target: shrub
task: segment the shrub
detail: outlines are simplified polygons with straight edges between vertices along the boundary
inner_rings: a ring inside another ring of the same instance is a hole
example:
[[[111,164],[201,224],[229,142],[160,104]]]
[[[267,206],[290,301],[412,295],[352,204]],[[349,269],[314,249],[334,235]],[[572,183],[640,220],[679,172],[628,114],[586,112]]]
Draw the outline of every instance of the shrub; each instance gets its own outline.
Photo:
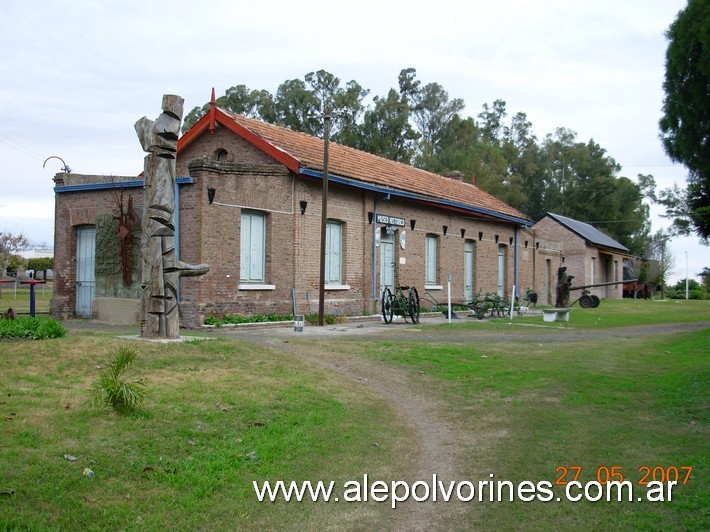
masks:
[[[120,347],[110,358],[108,369],[101,374],[99,380],[93,384],[89,391],[90,402],[96,407],[110,406],[120,414],[130,413],[142,405],[147,393],[144,383],[138,380],[129,381],[124,378],[125,373],[133,363],[137,355],[136,351],[127,347]]]
[[[66,331],[56,320],[50,319],[42,319],[30,317],[21,317],[16,319],[8,319],[0,318],[0,338],[26,338],[36,340],[65,337]]]
[[[208,316],[204,321],[204,325],[212,325],[218,327],[228,324],[257,323],[265,322],[288,321],[293,321],[294,317],[292,314],[285,315],[273,314],[272,313],[265,315],[258,314],[247,316],[240,316],[227,313],[221,319],[213,315]]]
[[[344,323],[347,319],[343,316],[338,316],[331,314],[324,314],[324,323],[328,325],[332,325],[338,323]],[[319,313],[311,313],[304,317],[305,321],[310,324],[315,325],[319,324]]]

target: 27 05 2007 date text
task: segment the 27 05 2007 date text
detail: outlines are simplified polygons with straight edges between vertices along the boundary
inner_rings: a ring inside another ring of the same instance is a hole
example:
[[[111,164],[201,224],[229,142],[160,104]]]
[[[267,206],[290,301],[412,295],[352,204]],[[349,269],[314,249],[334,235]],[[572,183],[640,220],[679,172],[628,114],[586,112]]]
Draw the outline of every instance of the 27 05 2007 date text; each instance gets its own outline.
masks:
[[[640,485],[648,485],[649,482],[663,482],[661,483],[673,482],[685,485],[689,481],[693,468],[692,466],[649,466],[643,465],[638,468],[639,477],[636,482]],[[611,466],[600,466],[596,468],[596,481],[602,484],[615,481],[622,483],[625,479],[622,466],[618,465]],[[565,485],[569,482],[577,482],[583,471],[583,467],[574,465],[561,465],[555,468],[555,473],[558,475],[555,482],[556,485]]]

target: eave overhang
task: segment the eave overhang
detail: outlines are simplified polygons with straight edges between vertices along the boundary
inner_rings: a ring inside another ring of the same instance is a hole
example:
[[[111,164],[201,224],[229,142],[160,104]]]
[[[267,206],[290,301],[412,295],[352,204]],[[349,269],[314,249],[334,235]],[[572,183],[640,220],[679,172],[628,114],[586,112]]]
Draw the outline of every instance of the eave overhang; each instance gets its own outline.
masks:
[[[433,206],[441,207],[457,212],[515,224],[528,227],[533,223],[529,220],[508,215],[494,211],[450,200],[432,197],[356,180],[335,175],[329,174],[328,181],[348,186],[355,188],[385,195],[386,194]],[[301,175],[323,180],[323,172],[305,168],[301,168],[298,173]]]

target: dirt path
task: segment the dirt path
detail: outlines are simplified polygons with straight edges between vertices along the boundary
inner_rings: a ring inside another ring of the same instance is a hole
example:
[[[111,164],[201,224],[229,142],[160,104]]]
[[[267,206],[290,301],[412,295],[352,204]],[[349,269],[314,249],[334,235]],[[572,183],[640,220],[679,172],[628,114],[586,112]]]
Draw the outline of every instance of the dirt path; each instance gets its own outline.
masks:
[[[462,424],[461,418],[450,412],[450,407],[429,391],[425,375],[418,375],[365,358],[334,351],[328,348],[328,339],[357,336],[379,340],[410,340],[414,337],[420,343],[493,341],[549,343],[562,342],[576,342],[694,331],[710,328],[710,323],[699,322],[578,331],[572,328],[550,329],[538,329],[534,327],[517,327],[504,333],[496,332],[424,331],[406,326],[384,327],[376,323],[365,326],[334,326],[323,328],[310,328],[308,335],[298,336],[288,329],[242,331],[238,336],[251,338],[277,349],[285,350],[306,361],[337,372],[370,388],[387,400],[413,429],[415,437],[410,446],[411,454],[403,460],[410,473],[406,479],[410,483],[420,480],[431,483],[433,473],[444,482],[466,479],[466,467],[472,463],[471,455],[464,458],[461,454],[465,449],[475,449],[482,455],[493,452],[496,444],[504,435],[496,433],[489,423],[479,423],[475,431]],[[411,501],[399,507],[392,528],[399,530],[459,529],[465,511],[472,511],[470,505],[436,502],[420,503]],[[480,471],[482,479],[488,472]]]
[[[332,353],[324,342],[315,350],[313,346],[272,338],[266,341],[273,348],[285,350],[302,359],[355,380],[368,387],[384,398],[414,430],[415,438],[408,449],[410,454],[403,458],[410,473],[403,479],[411,483],[422,480],[430,484],[433,473],[444,482],[462,478],[462,461],[458,455],[465,447],[462,443],[463,434],[451,419],[448,406],[427,392],[415,377],[395,368],[391,368],[365,358]],[[440,529],[449,520],[461,514],[464,508],[462,504],[447,504],[409,501],[398,505],[394,530],[425,530]]]

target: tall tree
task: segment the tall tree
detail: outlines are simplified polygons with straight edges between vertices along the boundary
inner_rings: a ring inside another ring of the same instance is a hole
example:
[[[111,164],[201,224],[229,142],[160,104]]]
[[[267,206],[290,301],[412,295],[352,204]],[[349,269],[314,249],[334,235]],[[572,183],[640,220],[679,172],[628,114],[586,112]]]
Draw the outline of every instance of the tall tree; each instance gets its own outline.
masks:
[[[410,117],[409,108],[405,101],[394,89],[390,90],[385,98],[375,96],[373,100],[374,108],[365,111],[363,121],[359,129],[355,147],[373,154],[406,164],[410,164],[417,148],[415,143],[419,136],[410,125]]]
[[[244,85],[238,85],[228,89],[222,97],[218,98],[216,103],[227,110],[251,118],[263,119],[271,113],[273,113],[273,107],[274,103],[271,94],[264,90],[250,90]]]
[[[646,243],[645,249],[642,255],[646,257],[649,261],[648,266],[647,279],[652,285],[660,287],[662,298],[664,297],[665,285],[667,279],[672,272],[675,266],[675,259],[668,246],[668,241],[672,238],[672,234],[662,229],[651,236]]]
[[[315,136],[321,136],[323,132],[322,101],[314,91],[309,89],[305,82],[299,79],[286,80],[278,86],[274,100],[275,114],[275,123],[291,129]]]
[[[411,68],[400,71],[399,79],[401,96],[408,103],[413,121],[421,136],[419,142],[419,153],[417,157],[416,166],[432,171],[437,165],[435,159],[441,148],[440,142],[445,131],[452,120],[465,106],[462,99],[450,99],[447,91],[439,83],[430,83],[424,86],[415,78],[417,72]]]
[[[274,123],[275,119],[275,113],[273,97],[267,90],[251,90],[246,86],[241,84],[228,88],[224,95],[216,99],[216,104],[223,109],[251,118],[255,118]],[[183,134],[187,131],[209,111],[209,102],[200,107],[195,107],[184,117],[182,128]]]
[[[507,115],[506,106],[506,102],[500,99],[494,101],[490,108],[487,103],[483,103],[483,111],[477,116],[480,120],[480,127],[484,140],[494,143],[502,143],[505,131],[504,120]]]
[[[672,194],[667,198],[672,207],[683,201],[687,202],[688,210],[675,226],[688,229],[693,228],[705,244],[710,238],[710,106],[708,102],[710,95],[710,3],[706,0],[689,0],[686,8],[681,10],[667,32],[669,43],[666,55],[666,70],[664,84],[665,97],[663,105],[663,116],[660,121],[661,136],[665,150],[671,159],[685,165],[689,171],[687,191],[684,197]]]

